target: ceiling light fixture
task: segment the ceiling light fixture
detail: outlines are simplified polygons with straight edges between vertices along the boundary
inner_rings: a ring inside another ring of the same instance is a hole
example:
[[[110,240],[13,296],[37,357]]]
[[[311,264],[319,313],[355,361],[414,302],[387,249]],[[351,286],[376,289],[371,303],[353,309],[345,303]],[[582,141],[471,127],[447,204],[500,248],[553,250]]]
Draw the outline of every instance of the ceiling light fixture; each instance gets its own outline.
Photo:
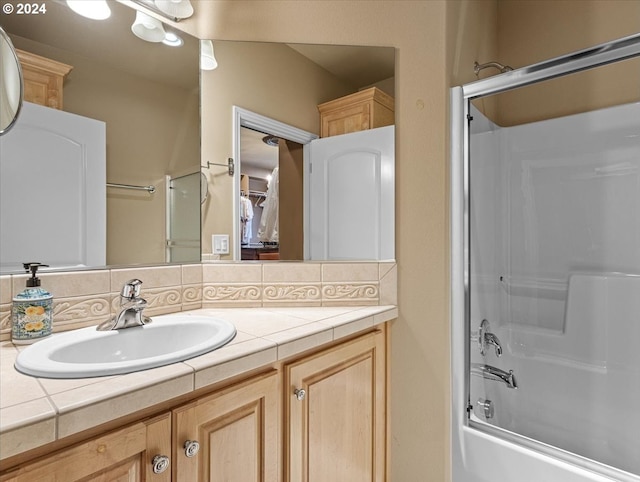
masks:
[[[268,135],[264,137],[263,136],[262,141],[267,145],[273,147],[278,147],[279,145],[279,138],[275,136],[271,135]]]
[[[213,70],[217,68],[218,64],[216,59],[214,55],[213,44],[212,40],[200,40],[200,66],[201,70]]]
[[[135,20],[131,28],[132,32],[138,37],[149,42],[161,42],[166,38],[166,34],[162,22],[140,11],[137,10]]]
[[[189,0],[129,0],[136,6],[142,7],[153,13],[168,19],[174,22],[178,22],[193,15],[194,10]]]
[[[66,3],[76,13],[87,18],[97,20],[103,20],[109,18],[111,14],[111,10],[106,1],[107,0],[94,0],[90,1],[84,0],[67,0]]]
[[[155,0],[155,5],[158,9],[166,14],[176,18],[181,19],[187,18],[193,15],[194,11],[193,7],[190,2],[190,0]]]

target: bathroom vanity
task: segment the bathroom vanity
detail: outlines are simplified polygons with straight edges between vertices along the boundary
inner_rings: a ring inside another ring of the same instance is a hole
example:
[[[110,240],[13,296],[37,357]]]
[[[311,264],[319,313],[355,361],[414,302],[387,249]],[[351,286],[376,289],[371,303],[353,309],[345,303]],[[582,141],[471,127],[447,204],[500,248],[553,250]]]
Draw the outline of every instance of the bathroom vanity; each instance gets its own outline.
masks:
[[[252,480],[276,481],[329,480],[386,480],[386,324],[398,315],[395,306],[350,307],[257,309],[193,310],[193,314],[226,314],[239,330],[235,340],[218,350],[184,362],[132,374],[84,380],[37,379],[54,411],[50,420],[34,420],[26,413],[0,434],[4,446],[0,482],[47,480],[77,481],[82,480],[208,481],[245,482]],[[36,380],[17,373],[8,362],[15,348],[6,343],[0,350],[3,359],[2,375],[10,384]],[[54,424],[56,440],[32,442],[33,429],[46,422]]]

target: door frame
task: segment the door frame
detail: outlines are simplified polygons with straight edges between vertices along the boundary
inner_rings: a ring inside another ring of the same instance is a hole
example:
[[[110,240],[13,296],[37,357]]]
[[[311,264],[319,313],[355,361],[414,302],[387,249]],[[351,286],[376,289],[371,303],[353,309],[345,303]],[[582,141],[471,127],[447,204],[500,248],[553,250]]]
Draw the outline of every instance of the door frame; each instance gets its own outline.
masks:
[[[237,234],[240,230],[240,199],[241,149],[241,127],[245,127],[263,132],[286,140],[295,142],[303,146],[303,195],[304,202],[303,211],[304,259],[308,259],[309,255],[309,162],[309,145],[312,140],[319,139],[318,135],[234,105],[233,109],[233,145],[232,154],[235,165],[233,184],[233,248],[232,259],[236,261],[241,260],[241,240]]]

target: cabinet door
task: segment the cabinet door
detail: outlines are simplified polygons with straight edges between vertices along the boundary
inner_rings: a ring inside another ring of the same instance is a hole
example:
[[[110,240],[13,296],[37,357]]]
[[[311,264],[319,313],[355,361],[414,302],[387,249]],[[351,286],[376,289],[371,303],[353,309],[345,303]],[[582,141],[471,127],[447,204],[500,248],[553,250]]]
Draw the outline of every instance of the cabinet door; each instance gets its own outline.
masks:
[[[50,481],[77,482],[171,482],[171,470],[168,469],[158,475],[153,472],[152,461],[156,455],[171,455],[171,425],[170,414],[167,413],[148,421],[138,423],[61,451],[23,466],[15,471],[0,478],[4,482],[46,482]]]
[[[174,410],[174,480],[181,482],[277,482],[280,478],[280,388],[279,375],[273,371]],[[201,446],[193,457],[187,457],[185,449],[187,441],[196,441]]]
[[[289,393],[285,398],[285,412],[288,416],[286,452],[287,481],[294,482],[382,482],[385,478],[386,460],[386,388],[385,338],[383,332],[372,333],[286,366],[285,371],[285,386]]]
[[[367,102],[348,107],[332,112],[327,113],[321,116],[321,137],[328,137],[366,130],[371,128],[371,105]]]

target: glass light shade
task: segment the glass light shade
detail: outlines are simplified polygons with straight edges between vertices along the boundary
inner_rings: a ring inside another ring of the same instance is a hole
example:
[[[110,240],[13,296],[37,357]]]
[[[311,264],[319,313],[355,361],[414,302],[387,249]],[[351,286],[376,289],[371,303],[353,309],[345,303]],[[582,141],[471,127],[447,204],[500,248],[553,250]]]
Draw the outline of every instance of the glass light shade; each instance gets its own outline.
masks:
[[[90,19],[99,20],[103,20],[109,18],[111,14],[111,10],[106,1],[107,0],[67,0],[66,3],[76,13]]]
[[[138,37],[149,42],[162,42],[165,38],[166,35],[163,26],[162,22],[140,11],[137,11],[135,20],[131,28],[132,32]]]
[[[212,40],[200,40],[200,66],[201,70],[214,70],[218,65],[217,61],[214,55],[213,44]]]
[[[178,47],[182,46],[184,42],[182,38],[173,32],[166,32],[166,35],[162,42],[166,45],[174,47]]]
[[[158,9],[170,16],[181,19],[187,18],[193,15],[194,11],[193,7],[190,2],[190,0],[155,0],[155,4]]]

